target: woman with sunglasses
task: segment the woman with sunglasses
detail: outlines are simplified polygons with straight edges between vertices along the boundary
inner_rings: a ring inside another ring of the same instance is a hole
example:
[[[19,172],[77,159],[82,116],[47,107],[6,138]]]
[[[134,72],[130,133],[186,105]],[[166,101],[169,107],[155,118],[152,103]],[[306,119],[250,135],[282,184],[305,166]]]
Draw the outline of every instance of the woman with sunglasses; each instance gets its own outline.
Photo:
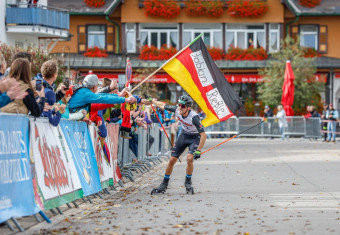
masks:
[[[171,153],[171,157],[166,168],[165,175],[163,181],[158,188],[152,190],[151,194],[158,193],[164,193],[167,189],[171,174],[174,166],[180,156],[188,146],[189,147],[189,151],[187,155],[187,163],[185,183],[186,191],[188,193],[194,193],[191,180],[192,175],[193,171],[193,160],[200,158],[201,152],[206,140],[206,135],[202,124],[201,123],[199,115],[193,110],[191,110],[192,104],[193,106],[193,101],[189,95],[184,95],[178,98],[178,106],[167,105],[161,102],[152,99],[152,103],[161,108],[175,113],[175,115],[178,119],[181,125],[183,130],[176,141],[172,149]]]

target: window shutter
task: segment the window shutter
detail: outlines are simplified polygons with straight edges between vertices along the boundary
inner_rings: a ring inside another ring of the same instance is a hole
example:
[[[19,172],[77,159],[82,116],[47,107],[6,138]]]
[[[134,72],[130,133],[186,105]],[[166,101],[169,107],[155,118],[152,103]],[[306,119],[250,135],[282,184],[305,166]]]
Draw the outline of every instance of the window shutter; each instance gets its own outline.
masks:
[[[327,53],[327,25],[320,25],[319,30],[319,52],[322,53]]]
[[[86,51],[86,26],[82,25],[79,25],[78,28],[78,52],[81,53]]]
[[[114,27],[112,26],[107,26],[106,40],[107,44],[107,52],[112,53],[114,52]]]
[[[290,31],[290,36],[296,41],[298,37],[299,32],[299,28],[298,25],[291,25],[290,29],[291,33]]]

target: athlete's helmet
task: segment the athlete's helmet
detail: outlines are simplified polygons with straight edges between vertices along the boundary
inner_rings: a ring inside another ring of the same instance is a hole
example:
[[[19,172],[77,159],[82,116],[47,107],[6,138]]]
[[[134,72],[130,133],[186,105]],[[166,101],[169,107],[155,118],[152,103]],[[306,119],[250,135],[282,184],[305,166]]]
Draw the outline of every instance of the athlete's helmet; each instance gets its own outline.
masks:
[[[179,97],[178,102],[180,104],[185,105],[189,107],[191,107],[193,105],[193,101],[191,97],[187,95],[183,95]]]

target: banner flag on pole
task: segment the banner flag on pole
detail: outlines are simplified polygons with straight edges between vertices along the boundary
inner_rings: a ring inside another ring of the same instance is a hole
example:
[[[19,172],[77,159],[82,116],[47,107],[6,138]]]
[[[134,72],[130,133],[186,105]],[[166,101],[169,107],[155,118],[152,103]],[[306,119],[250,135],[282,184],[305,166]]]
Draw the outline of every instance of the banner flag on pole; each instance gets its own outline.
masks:
[[[206,127],[222,121],[224,121],[235,115],[236,111],[240,109],[242,105],[238,95],[231,86],[217,66],[207,50],[203,41],[200,35],[182,52],[163,67],[163,68],[171,77],[175,79],[178,84],[182,86],[185,91],[191,96],[200,107],[206,115],[206,119],[201,122]]]

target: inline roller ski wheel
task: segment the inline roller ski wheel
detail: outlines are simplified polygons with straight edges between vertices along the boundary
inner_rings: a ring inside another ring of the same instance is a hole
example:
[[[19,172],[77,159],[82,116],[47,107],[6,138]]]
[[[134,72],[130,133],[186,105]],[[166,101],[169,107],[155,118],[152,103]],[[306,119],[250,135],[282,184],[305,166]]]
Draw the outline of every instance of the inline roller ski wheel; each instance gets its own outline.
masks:
[[[151,195],[163,193],[164,194],[168,186],[169,179],[164,179],[163,181],[158,188],[154,188],[151,192]]]

